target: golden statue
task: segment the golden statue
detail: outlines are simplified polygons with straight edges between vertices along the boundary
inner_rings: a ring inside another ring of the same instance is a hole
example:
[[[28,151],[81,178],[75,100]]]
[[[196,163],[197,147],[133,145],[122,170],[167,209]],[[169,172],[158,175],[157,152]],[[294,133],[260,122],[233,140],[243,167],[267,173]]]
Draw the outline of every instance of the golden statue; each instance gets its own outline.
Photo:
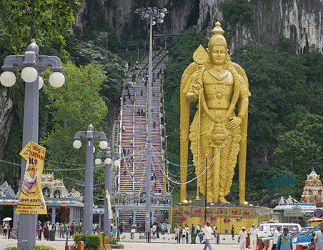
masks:
[[[230,192],[235,167],[239,157],[239,197],[240,205],[247,205],[245,198],[246,149],[247,145],[247,124],[249,97],[250,95],[247,76],[244,71],[238,64],[231,62],[228,52],[226,40],[223,35],[224,31],[218,21],[214,28],[206,50],[200,45],[193,55],[194,62],[187,67],[182,76],[180,91],[181,113],[181,182],[187,182],[188,139],[191,143],[190,147],[193,155],[193,161],[197,177],[197,198],[200,192],[209,202],[220,203],[228,203],[225,198]],[[198,100],[197,110],[192,122],[189,127],[190,103]],[[186,196],[186,184],[181,184],[181,200],[183,204],[187,203]],[[206,169],[207,164],[211,165]],[[237,103],[238,107],[236,112]]]

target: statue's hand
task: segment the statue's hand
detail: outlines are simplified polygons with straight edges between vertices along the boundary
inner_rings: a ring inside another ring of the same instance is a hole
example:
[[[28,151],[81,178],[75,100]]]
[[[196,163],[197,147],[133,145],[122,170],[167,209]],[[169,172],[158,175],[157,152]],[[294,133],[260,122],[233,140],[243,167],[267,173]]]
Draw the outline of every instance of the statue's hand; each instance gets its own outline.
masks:
[[[194,84],[193,85],[193,91],[196,96],[199,96],[199,91],[203,91],[203,83],[198,81]]]
[[[229,122],[227,127],[230,129],[236,128],[241,125],[242,121],[242,119],[238,117],[232,117],[234,118],[230,118],[230,122]]]

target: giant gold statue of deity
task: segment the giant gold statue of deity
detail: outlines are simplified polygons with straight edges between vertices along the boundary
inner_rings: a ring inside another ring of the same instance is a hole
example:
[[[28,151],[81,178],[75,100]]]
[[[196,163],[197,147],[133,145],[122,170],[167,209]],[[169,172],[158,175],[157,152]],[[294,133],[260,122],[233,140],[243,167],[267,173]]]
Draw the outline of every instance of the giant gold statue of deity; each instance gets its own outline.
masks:
[[[187,162],[189,141],[195,167],[195,172],[197,176],[197,194],[202,193],[208,202],[221,203],[228,203],[225,198],[230,193],[235,167],[239,158],[239,197],[240,205],[249,205],[245,200],[245,184],[246,162],[248,105],[250,95],[248,80],[244,70],[237,64],[231,61],[228,53],[227,44],[221,24],[217,22],[214,28],[206,51],[201,44],[193,55],[194,62],[187,67],[182,76],[180,91],[181,115],[181,171],[181,182],[185,183],[187,179]],[[198,100],[196,113],[190,125],[190,103]],[[181,202],[186,203],[186,184],[181,184]]]

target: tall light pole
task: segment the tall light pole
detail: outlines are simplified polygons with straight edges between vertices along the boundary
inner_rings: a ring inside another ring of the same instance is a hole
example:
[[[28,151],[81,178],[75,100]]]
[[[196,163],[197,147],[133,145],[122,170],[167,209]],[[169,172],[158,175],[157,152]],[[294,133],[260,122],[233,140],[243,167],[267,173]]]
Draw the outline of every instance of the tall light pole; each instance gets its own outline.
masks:
[[[107,145],[106,136],[104,132],[100,132],[94,131],[94,128],[92,124],[90,124],[87,129],[87,131],[79,131],[75,133],[75,135],[73,144],[74,148],[79,149],[82,145],[80,139],[83,138],[86,142],[86,158],[85,177],[85,181],[84,204],[84,221],[83,234],[88,236],[92,234],[93,220],[93,157],[94,141],[100,138],[99,148],[103,149],[107,149]]]
[[[147,138],[147,156],[146,179],[146,210],[145,225],[145,229],[147,236],[147,242],[150,243],[150,224],[151,202],[151,128],[152,124],[151,111],[152,105],[151,107],[152,91],[152,26],[156,23],[156,19],[159,23],[163,23],[165,15],[168,12],[166,8],[160,9],[156,7],[150,7],[144,8],[136,9],[135,13],[139,14],[142,19],[148,19],[150,26],[150,34],[149,57],[149,64],[148,68],[149,72],[148,79],[148,115]]]
[[[107,146],[106,151],[102,151],[98,152],[96,156],[95,163],[97,165],[101,165],[102,163],[101,158],[105,159],[104,160],[105,168],[105,187],[104,208],[104,232],[108,234],[106,235],[110,238],[108,239],[111,240],[111,219],[108,212],[108,202],[107,195],[111,195],[111,183],[112,179],[111,168],[111,166],[112,161],[114,165],[116,168],[118,164],[117,159],[119,159],[119,155],[118,153],[110,152],[110,148],[108,147]]]
[[[21,76],[25,83],[24,119],[23,126],[23,136],[22,149],[30,141],[38,143],[39,108],[39,90],[43,85],[44,81],[40,76],[43,71],[49,66],[51,66],[51,70],[55,72],[50,75],[49,82],[54,87],[60,87],[64,85],[65,79],[64,75],[61,73],[63,70],[61,61],[58,57],[54,56],[38,55],[39,48],[34,39],[32,42],[27,48],[27,50],[24,55],[11,55],[6,57],[2,68],[5,72],[2,73],[0,77],[1,84],[6,87],[10,87],[14,85],[16,81],[16,75],[13,73],[16,65],[21,71]],[[35,238],[37,215],[31,214],[20,214],[19,219],[18,232],[18,248],[30,249],[35,247],[36,242]],[[23,181],[26,168],[26,160],[22,159],[21,168],[21,181],[19,186],[21,187]]]

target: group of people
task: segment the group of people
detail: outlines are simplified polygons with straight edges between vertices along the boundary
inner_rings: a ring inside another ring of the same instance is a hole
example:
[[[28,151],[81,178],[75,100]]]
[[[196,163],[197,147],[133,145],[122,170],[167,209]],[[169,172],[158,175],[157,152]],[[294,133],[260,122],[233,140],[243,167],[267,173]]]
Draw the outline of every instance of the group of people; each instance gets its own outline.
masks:
[[[288,228],[284,228],[282,234],[280,227],[277,227],[273,233],[273,241],[272,250],[292,250],[292,238],[290,234],[289,235],[289,230]],[[252,225],[252,226],[249,233],[250,241],[250,247],[249,245],[250,250],[256,250],[257,248],[258,232],[259,232],[255,225]],[[240,231],[238,236],[239,236],[238,240],[240,245],[240,249],[242,250],[246,249],[246,240],[248,236],[248,234],[245,227],[242,227],[242,230]],[[322,244],[323,242],[323,237],[322,239]]]
[[[38,222],[36,226],[36,235],[40,241],[43,235],[45,239],[46,240],[50,240],[50,234],[54,234],[52,235],[54,236],[52,240],[55,240],[55,234],[61,238],[65,238],[66,236],[71,237],[76,233],[81,233],[83,225],[82,222],[78,225],[76,225],[73,221],[70,225],[66,223],[62,223],[56,222],[56,224],[52,224],[49,222],[45,222],[42,226],[42,222]]]

